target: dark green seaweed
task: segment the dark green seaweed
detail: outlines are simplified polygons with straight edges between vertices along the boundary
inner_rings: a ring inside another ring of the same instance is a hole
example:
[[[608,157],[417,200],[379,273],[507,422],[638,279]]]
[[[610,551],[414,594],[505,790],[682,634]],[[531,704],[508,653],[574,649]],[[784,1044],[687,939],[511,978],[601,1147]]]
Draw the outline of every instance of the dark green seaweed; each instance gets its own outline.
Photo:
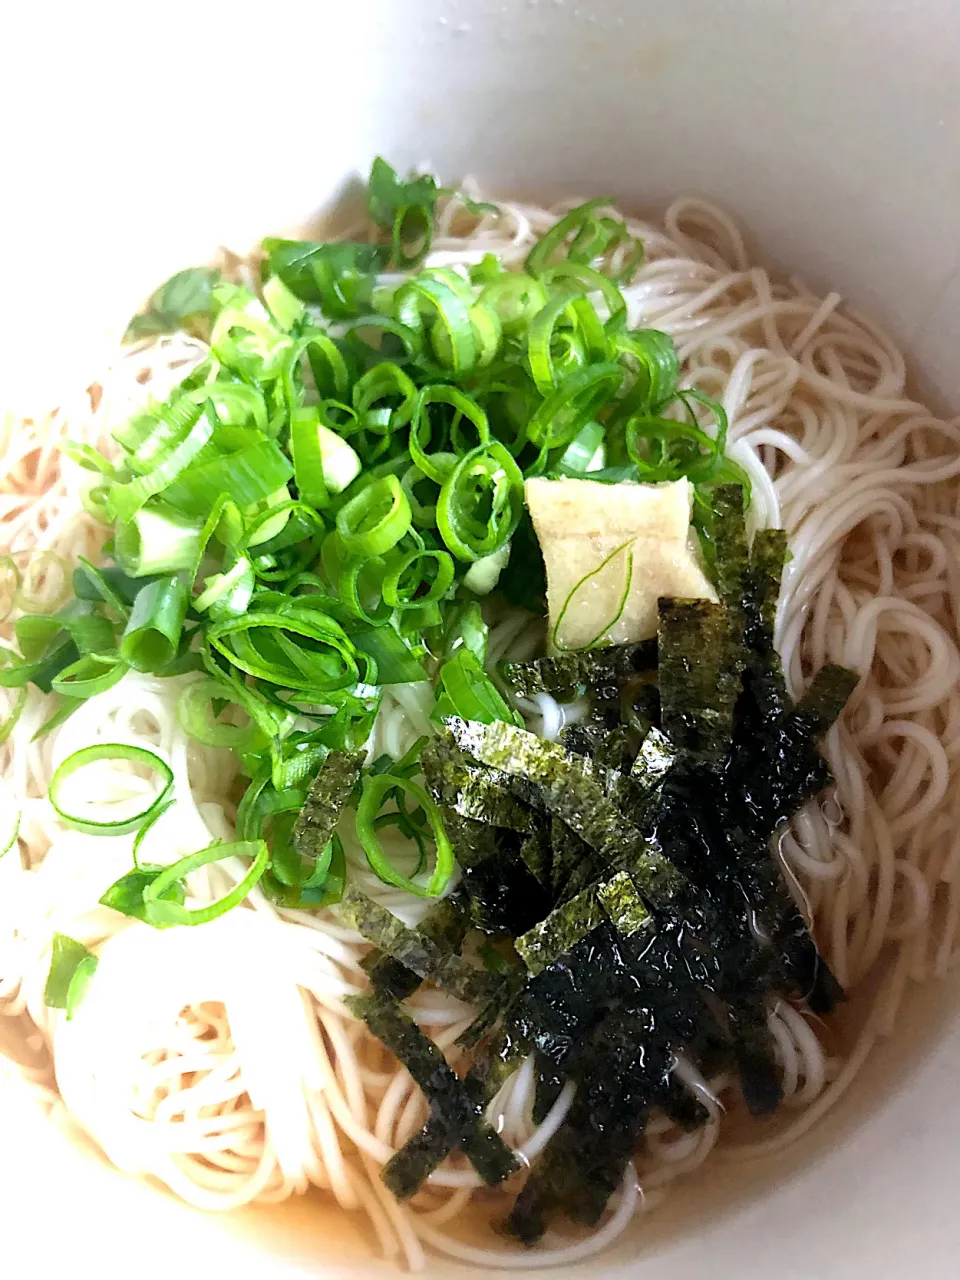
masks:
[[[691,601],[661,600],[658,637],[660,658],[659,675],[662,729],[676,748],[697,763],[719,765],[728,750],[733,733],[735,707],[739,696],[745,657],[735,618],[723,605],[704,600]]]
[[[350,753],[333,749],[324,759],[293,827],[292,842],[299,854],[315,861],[321,856],[333,833],[340,814],[359,778],[364,756],[364,752]]]
[[[645,640],[623,645],[609,646],[578,653],[566,653],[527,662],[502,662],[498,669],[501,678],[518,694],[526,698],[545,692],[562,702],[573,701],[582,691],[611,683],[619,683],[640,672],[655,669],[657,664],[656,640]]]
[[[606,796],[598,783],[588,776],[578,759],[555,744],[545,742],[527,731],[502,722],[486,725],[450,717],[446,723],[458,745],[482,763],[525,778],[538,787],[547,808],[562,820],[595,850],[602,863],[611,865],[628,855],[646,860],[645,888],[653,902],[668,900],[683,880],[671,865],[649,844]]]
[[[486,1004],[496,994],[497,980],[491,975],[475,968],[460,956],[446,950],[430,937],[405,925],[401,920],[355,887],[348,885],[337,908],[342,919],[390,957],[396,960],[424,980],[432,983],[467,1003]]]
[[[442,1117],[432,1111],[421,1131],[413,1136],[386,1164],[383,1175],[385,1183],[398,1199],[409,1198],[458,1144]],[[469,1098],[483,1110],[518,1064],[522,1055],[518,1046],[511,1044],[502,1033],[482,1046],[462,1082],[463,1087]]]
[[[436,903],[417,927],[417,931],[451,953],[459,953],[470,922],[459,894],[454,893]],[[360,961],[375,988],[388,993],[398,1002],[410,997],[420,985],[422,978],[398,960],[375,949]]]
[[[525,802],[514,794],[516,788],[509,777],[501,771],[481,767],[465,758],[448,734],[439,734],[421,752],[421,767],[429,789],[437,802],[465,818],[526,833],[535,829],[535,816]]]
[[[513,1155],[483,1116],[483,1101],[479,1087],[460,1080],[446,1062],[441,1051],[393,1001],[379,993],[347,998],[347,1005],[408,1070],[430,1105],[431,1115],[443,1129],[448,1141],[463,1150],[486,1185],[494,1185],[509,1176],[517,1167]],[[384,1166],[384,1180],[399,1198],[413,1194],[422,1179],[410,1176],[405,1169],[404,1150],[400,1151]]]
[[[621,871],[598,886],[596,893],[601,907],[618,933],[625,937],[631,937],[639,932],[652,926],[651,916],[629,872]]]
[[[514,946],[531,973],[537,974],[597,927],[603,916],[595,889],[587,889],[554,910],[543,920],[526,933],[515,939]]]

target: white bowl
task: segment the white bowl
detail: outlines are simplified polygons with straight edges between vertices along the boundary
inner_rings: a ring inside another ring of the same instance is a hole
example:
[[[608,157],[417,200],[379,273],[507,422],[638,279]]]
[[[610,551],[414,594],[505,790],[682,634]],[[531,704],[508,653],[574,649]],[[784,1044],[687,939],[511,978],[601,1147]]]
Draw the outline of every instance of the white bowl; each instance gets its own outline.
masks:
[[[616,195],[625,205],[654,210],[682,190],[715,197],[746,219],[758,258],[788,266],[877,316],[906,347],[923,386],[942,407],[960,400],[959,98],[955,78],[960,10],[952,0],[846,0],[415,0],[353,0],[348,6],[275,0],[271,5],[21,6],[6,17],[0,107],[6,128],[4,308],[0,404],[49,404],[88,378],[140,299],[170,272],[224,244],[242,251],[263,234],[305,225],[381,152],[400,167],[428,160],[448,180],[470,172],[494,193]],[[715,1164],[612,1250],[569,1276],[746,1277],[815,1280],[958,1275],[960,1110],[955,1081],[960,1044],[960,988],[954,983],[910,993],[902,1023],[831,1118],[777,1162],[747,1171]],[[117,1172],[48,1122],[20,1089],[0,1087],[0,1197],[4,1221],[3,1261],[32,1258],[40,1273],[158,1276],[375,1276],[391,1271],[367,1257],[363,1225],[304,1202],[222,1218],[206,1217]],[[435,1262],[433,1276],[470,1271]]]

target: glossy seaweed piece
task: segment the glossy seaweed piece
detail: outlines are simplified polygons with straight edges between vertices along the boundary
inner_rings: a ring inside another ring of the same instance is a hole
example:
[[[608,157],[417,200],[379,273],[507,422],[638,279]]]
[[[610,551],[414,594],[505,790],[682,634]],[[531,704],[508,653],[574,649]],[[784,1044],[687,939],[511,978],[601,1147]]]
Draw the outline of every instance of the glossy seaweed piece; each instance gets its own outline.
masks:
[[[460,1080],[446,1062],[441,1051],[393,1001],[379,993],[348,998],[346,1002],[353,1012],[365,1022],[371,1031],[405,1066],[430,1105],[431,1113],[451,1144],[462,1149],[486,1185],[496,1185],[517,1169],[515,1158],[500,1138],[483,1116],[483,1100],[479,1087]],[[386,1184],[400,1198],[411,1195],[420,1184],[406,1168],[402,1149],[386,1165],[382,1175]]]
[[[585,774],[577,758],[555,744],[545,742],[525,730],[500,722],[487,725],[451,717],[446,723],[461,749],[488,765],[522,777],[537,786],[545,807],[561,819],[594,850],[602,865],[613,865],[629,854],[635,863],[645,863],[643,892],[652,903],[667,901],[679,890],[682,878],[676,870],[624,817],[620,809],[610,801],[596,781]]]
[[[603,647],[579,653],[560,654],[527,662],[500,663],[498,671],[504,682],[520,696],[529,697],[546,692],[561,702],[574,700],[580,692],[611,684],[618,685],[638,673],[655,669],[657,665],[657,648],[655,640],[646,640],[628,644]]]
[[[657,802],[664,781],[677,762],[677,750],[666,736],[656,727],[650,727],[641,743],[628,775],[615,778],[608,792],[629,821],[642,832],[646,829]]]
[[[563,1125],[554,1136],[515,1202],[508,1219],[508,1227],[523,1243],[534,1244],[542,1237],[549,1215],[559,1211],[586,1225],[595,1223],[622,1177],[624,1167],[636,1148],[659,1085],[665,1086],[670,1060],[670,1048],[658,1034],[655,1016],[650,1009],[622,1008],[612,1011],[597,1025],[579,1065],[577,1093]]]
[[[532,1115],[535,1123],[539,1124],[544,1121],[559,1097],[566,1080],[565,1074],[559,1070],[543,1054],[536,1054],[536,1080]]]
[[[467,819],[526,833],[534,832],[536,817],[526,799],[527,793],[510,776],[499,770],[483,767],[465,758],[449,734],[441,733],[423,747],[421,754],[421,767],[429,790],[438,803]]]
[[[593,931],[602,922],[603,914],[596,890],[589,888],[555,909],[527,932],[514,939],[514,945],[531,974],[537,974]]]
[[[293,847],[303,856],[315,861],[321,856],[333,833],[342,810],[358,781],[364,757],[364,752],[349,753],[333,749],[324,759],[308,793],[306,800],[295,822],[292,834]]]
[[[736,617],[725,605],[704,600],[686,601],[661,599],[659,606],[659,679],[662,729],[675,747],[695,762],[718,766],[725,757],[733,735],[734,713],[740,692],[745,656]]]
[[[459,953],[469,925],[469,920],[460,894],[456,891],[436,903],[417,927],[417,931],[451,953]],[[398,1002],[410,997],[421,984],[423,978],[398,960],[376,949],[360,961],[374,987],[389,994]]]
[[[493,976],[476,969],[463,958],[444,948],[420,931],[408,927],[396,916],[353,886],[347,886],[337,909],[342,919],[383,952],[420,977],[468,1003],[484,1005],[495,996],[498,981]]]
[[[456,1146],[455,1136],[440,1115],[431,1112],[420,1132],[412,1136],[385,1166],[383,1176],[386,1185],[400,1200],[412,1196]],[[523,1052],[501,1035],[492,1039],[481,1048],[473,1064],[463,1079],[462,1084],[467,1096],[483,1110],[518,1064]]]
[[[721,600],[728,608],[737,609],[741,607],[745,592],[747,569],[751,554],[748,544],[744,514],[743,491],[739,485],[723,485],[713,490],[711,499],[714,515],[713,536],[715,551],[715,570],[717,590]]]
[[[587,720],[565,727],[557,738],[558,744],[569,752],[589,760],[591,774],[628,772],[635,752],[631,748],[631,734],[625,725],[620,724],[610,727],[601,721]]]
[[[530,978],[507,1010],[503,1022],[503,1032],[507,1043],[523,1054],[536,1050],[558,1071],[568,1070],[583,1047],[587,1033],[600,1015],[614,985],[617,960],[611,927],[605,920],[600,926],[551,963]]]
[[[744,580],[743,614],[745,622],[745,638],[748,649],[749,681],[753,698],[764,716],[773,717],[782,716],[794,708],[788,693],[780,659],[774,644],[774,627],[782,574],[787,554],[786,533],[782,530],[761,530],[755,536]]]
[[[591,846],[587,843],[560,818],[555,816],[550,819],[549,834],[551,852],[551,887],[553,896],[558,901],[575,894],[596,879],[602,868],[602,864],[598,865]]]
[[[543,889],[549,894],[552,887],[552,871],[553,851],[548,829],[540,824],[532,833],[523,839],[518,852],[520,857]]]
[[[858,673],[838,665],[828,664],[819,670],[796,706],[797,717],[808,725],[813,736],[822,737],[840,716],[859,681]]]
[[[597,886],[596,894],[600,907],[620,936],[633,937],[642,931],[652,931],[654,923],[635,883],[628,871],[622,871]]]
[[[546,891],[522,859],[520,851],[527,837],[518,832],[473,821],[447,811],[444,817],[446,829],[463,872],[460,887],[469,903],[470,918],[474,926],[484,933],[517,935],[523,933],[549,913],[551,903]]]

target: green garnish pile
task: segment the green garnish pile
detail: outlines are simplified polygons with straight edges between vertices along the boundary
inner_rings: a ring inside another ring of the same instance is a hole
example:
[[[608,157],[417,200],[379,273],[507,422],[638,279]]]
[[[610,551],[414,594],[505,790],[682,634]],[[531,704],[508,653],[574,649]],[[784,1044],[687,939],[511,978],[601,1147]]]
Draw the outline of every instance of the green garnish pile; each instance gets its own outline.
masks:
[[[370,176],[368,211],[381,243],[264,241],[259,297],[205,268],[189,268],[163,285],[129,327],[130,340],[182,330],[208,341],[210,352],[163,404],[153,404],[118,430],[113,460],[79,443],[65,450],[92,474],[86,504],[112,531],[104,567],[79,561],[71,598],[57,611],[23,614],[14,624],[19,653],[5,650],[0,685],[54,692],[60,705],[41,733],[62,722],[84,700],[115,685],[130,669],[162,676],[203,671],[178,701],[182,725],[199,742],[236,751],[250,780],[240,810],[239,839],[270,847],[261,885],[278,903],[307,907],[335,901],[343,887],[343,862],[334,843],[322,855],[293,836],[297,815],[328,752],[355,752],[368,738],[385,685],[433,680],[436,717],[519,721],[484,671],[486,633],[478,601],[496,588],[510,601],[543,612],[543,564],[522,499],[526,476],[591,476],[603,481],[692,479],[708,555],[712,487],[739,473],[723,456],[726,422],[720,406],[679,385],[673,341],[658,331],[629,329],[622,286],[642,262],[643,250],[601,199],[568,212],[533,246],[522,272],[506,271],[492,254],[468,270],[418,268],[431,244],[438,199],[459,199],[465,220],[494,211],[439,187],[428,174],[404,181],[380,158]],[[431,897],[446,889],[455,866],[431,800],[416,790],[417,757],[364,778],[357,826],[372,866],[385,881]],[[385,818],[434,854],[432,875],[403,874],[390,866],[375,832]],[[148,900],[136,907],[156,922],[176,914]],[[133,817],[134,826],[157,819],[163,796]],[[82,815],[58,805],[61,818],[83,826]]]

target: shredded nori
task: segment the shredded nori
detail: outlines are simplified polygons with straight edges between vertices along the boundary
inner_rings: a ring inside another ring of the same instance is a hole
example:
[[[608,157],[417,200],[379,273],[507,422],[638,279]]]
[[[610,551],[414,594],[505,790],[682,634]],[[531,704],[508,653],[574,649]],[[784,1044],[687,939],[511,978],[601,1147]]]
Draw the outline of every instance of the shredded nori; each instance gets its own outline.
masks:
[[[677,749],[699,763],[719,764],[728,750],[733,733],[734,711],[740,692],[744,658],[741,634],[732,615],[723,605],[704,600],[660,600],[659,605],[659,680],[662,729]]]
[[[379,949],[424,980],[430,982],[465,1002],[483,1005],[494,997],[498,983],[492,975],[475,968],[464,958],[444,948],[424,933],[408,927],[397,917],[354,886],[347,886],[337,909],[341,917]]]
[[[596,893],[601,907],[618,933],[626,937],[631,937],[641,930],[652,925],[651,916],[629,872],[623,870],[598,886]]]
[[[488,725],[452,718],[422,753],[424,776],[441,809],[462,870],[460,924],[512,939],[518,956],[483,995],[473,994],[479,1014],[459,1040],[476,1051],[457,1102],[475,1118],[523,1057],[533,1053],[536,1066],[535,1119],[542,1120],[571,1078],[577,1086],[572,1106],[535,1166],[507,1222],[523,1241],[537,1241],[554,1213],[591,1225],[599,1219],[652,1113],[660,1110],[689,1130],[705,1122],[707,1111],[671,1071],[677,1052],[702,1073],[735,1072],[749,1110],[762,1115],[777,1107],[783,1090],[767,1018],[768,996],[783,995],[826,1013],[844,994],[817,950],[771,852],[771,840],[802,803],[830,783],[829,769],[818,745],[857,683],[854,673],[825,666],[798,704],[790,697],[773,636],[786,544],[782,531],[761,531],[749,551],[739,487],[714,490],[713,573],[720,601],[661,601],[658,640],[500,666],[501,678],[518,694],[578,701],[577,719],[552,744],[503,721]],[[385,986],[393,994],[424,978],[460,992],[484,977],[457,953],[463,937],[432,938],[431,916],[418,931],[392,924],[378,933],[365,909],[366,928],[397,959],[372,964],[373,976],[396,963],[407,984]],[[454,1121],[433,1101],[428,1122],[386,1166],[385,1181],[398,1195],[409,1196],[463,1138]]]
[[[469,919],[463,907],[460,894],[455,890],[452,894],[436,903],[417,927],[418,932],[452,953],[459,953],[469,925]],[[410,997],[420,985],[422,978],[399,960],[376,950],[369,953],[361,962],[375,988],[388,993],[398,1002]]]
[[[401,1061],[424,1094],[431,1108],[431,1116],[443,1130],[448,1141],[462,1150],[486,1184],[494,1185],[509,1176],[517,1167],[513,1155],[483,1116],[483,1099],[477,1086],[460,1080],[447,1063],[438,1047],[394,1001],[378,993],[347,998],[346,1002],[352,1011],[366,1022],[372,1033]],[[383,1175],[386,1183],[400,1199],[412,1195],[420,1181],[407,1175],[402,1150],[387,1163]]]
[[[561,819],[595,851],[601,867],[613,865],[626,855],[642,856],[645,861],[646,890],[655,900],[668,899],[683,880],[677,871],[650,846],[593,779],[588,776],[578,759],[556,744],[545,742],[527,731],[502,722],[486,725],[451,717],[445,723],[460,747],[482,763],[522,777],[538,787],[548,809]]]
[[[657,664],[657,647],[655,639],[621,645],[609,646],[578,653],[566,653],[527,662],[501,662],[498,671],[505,683],[519,695],[528,697],[546,692],[561,702],[572,701],[580,692],[612,684],[619,685],[639,672],[655,669]]]
[[[603,917],[597,891],[591,888],[585,890],[556,909],[527,933],[516,938],[514,945],[532,975],[539,972],[595,929]]]
[[[295,822],[292,834],[293,847],[302,855],[315,861],[321,856],[333,833],[341,812],[359,779],[364,756],[364,752],[350,753],[332,749],[325,758],[311,786],[305,802]]]

